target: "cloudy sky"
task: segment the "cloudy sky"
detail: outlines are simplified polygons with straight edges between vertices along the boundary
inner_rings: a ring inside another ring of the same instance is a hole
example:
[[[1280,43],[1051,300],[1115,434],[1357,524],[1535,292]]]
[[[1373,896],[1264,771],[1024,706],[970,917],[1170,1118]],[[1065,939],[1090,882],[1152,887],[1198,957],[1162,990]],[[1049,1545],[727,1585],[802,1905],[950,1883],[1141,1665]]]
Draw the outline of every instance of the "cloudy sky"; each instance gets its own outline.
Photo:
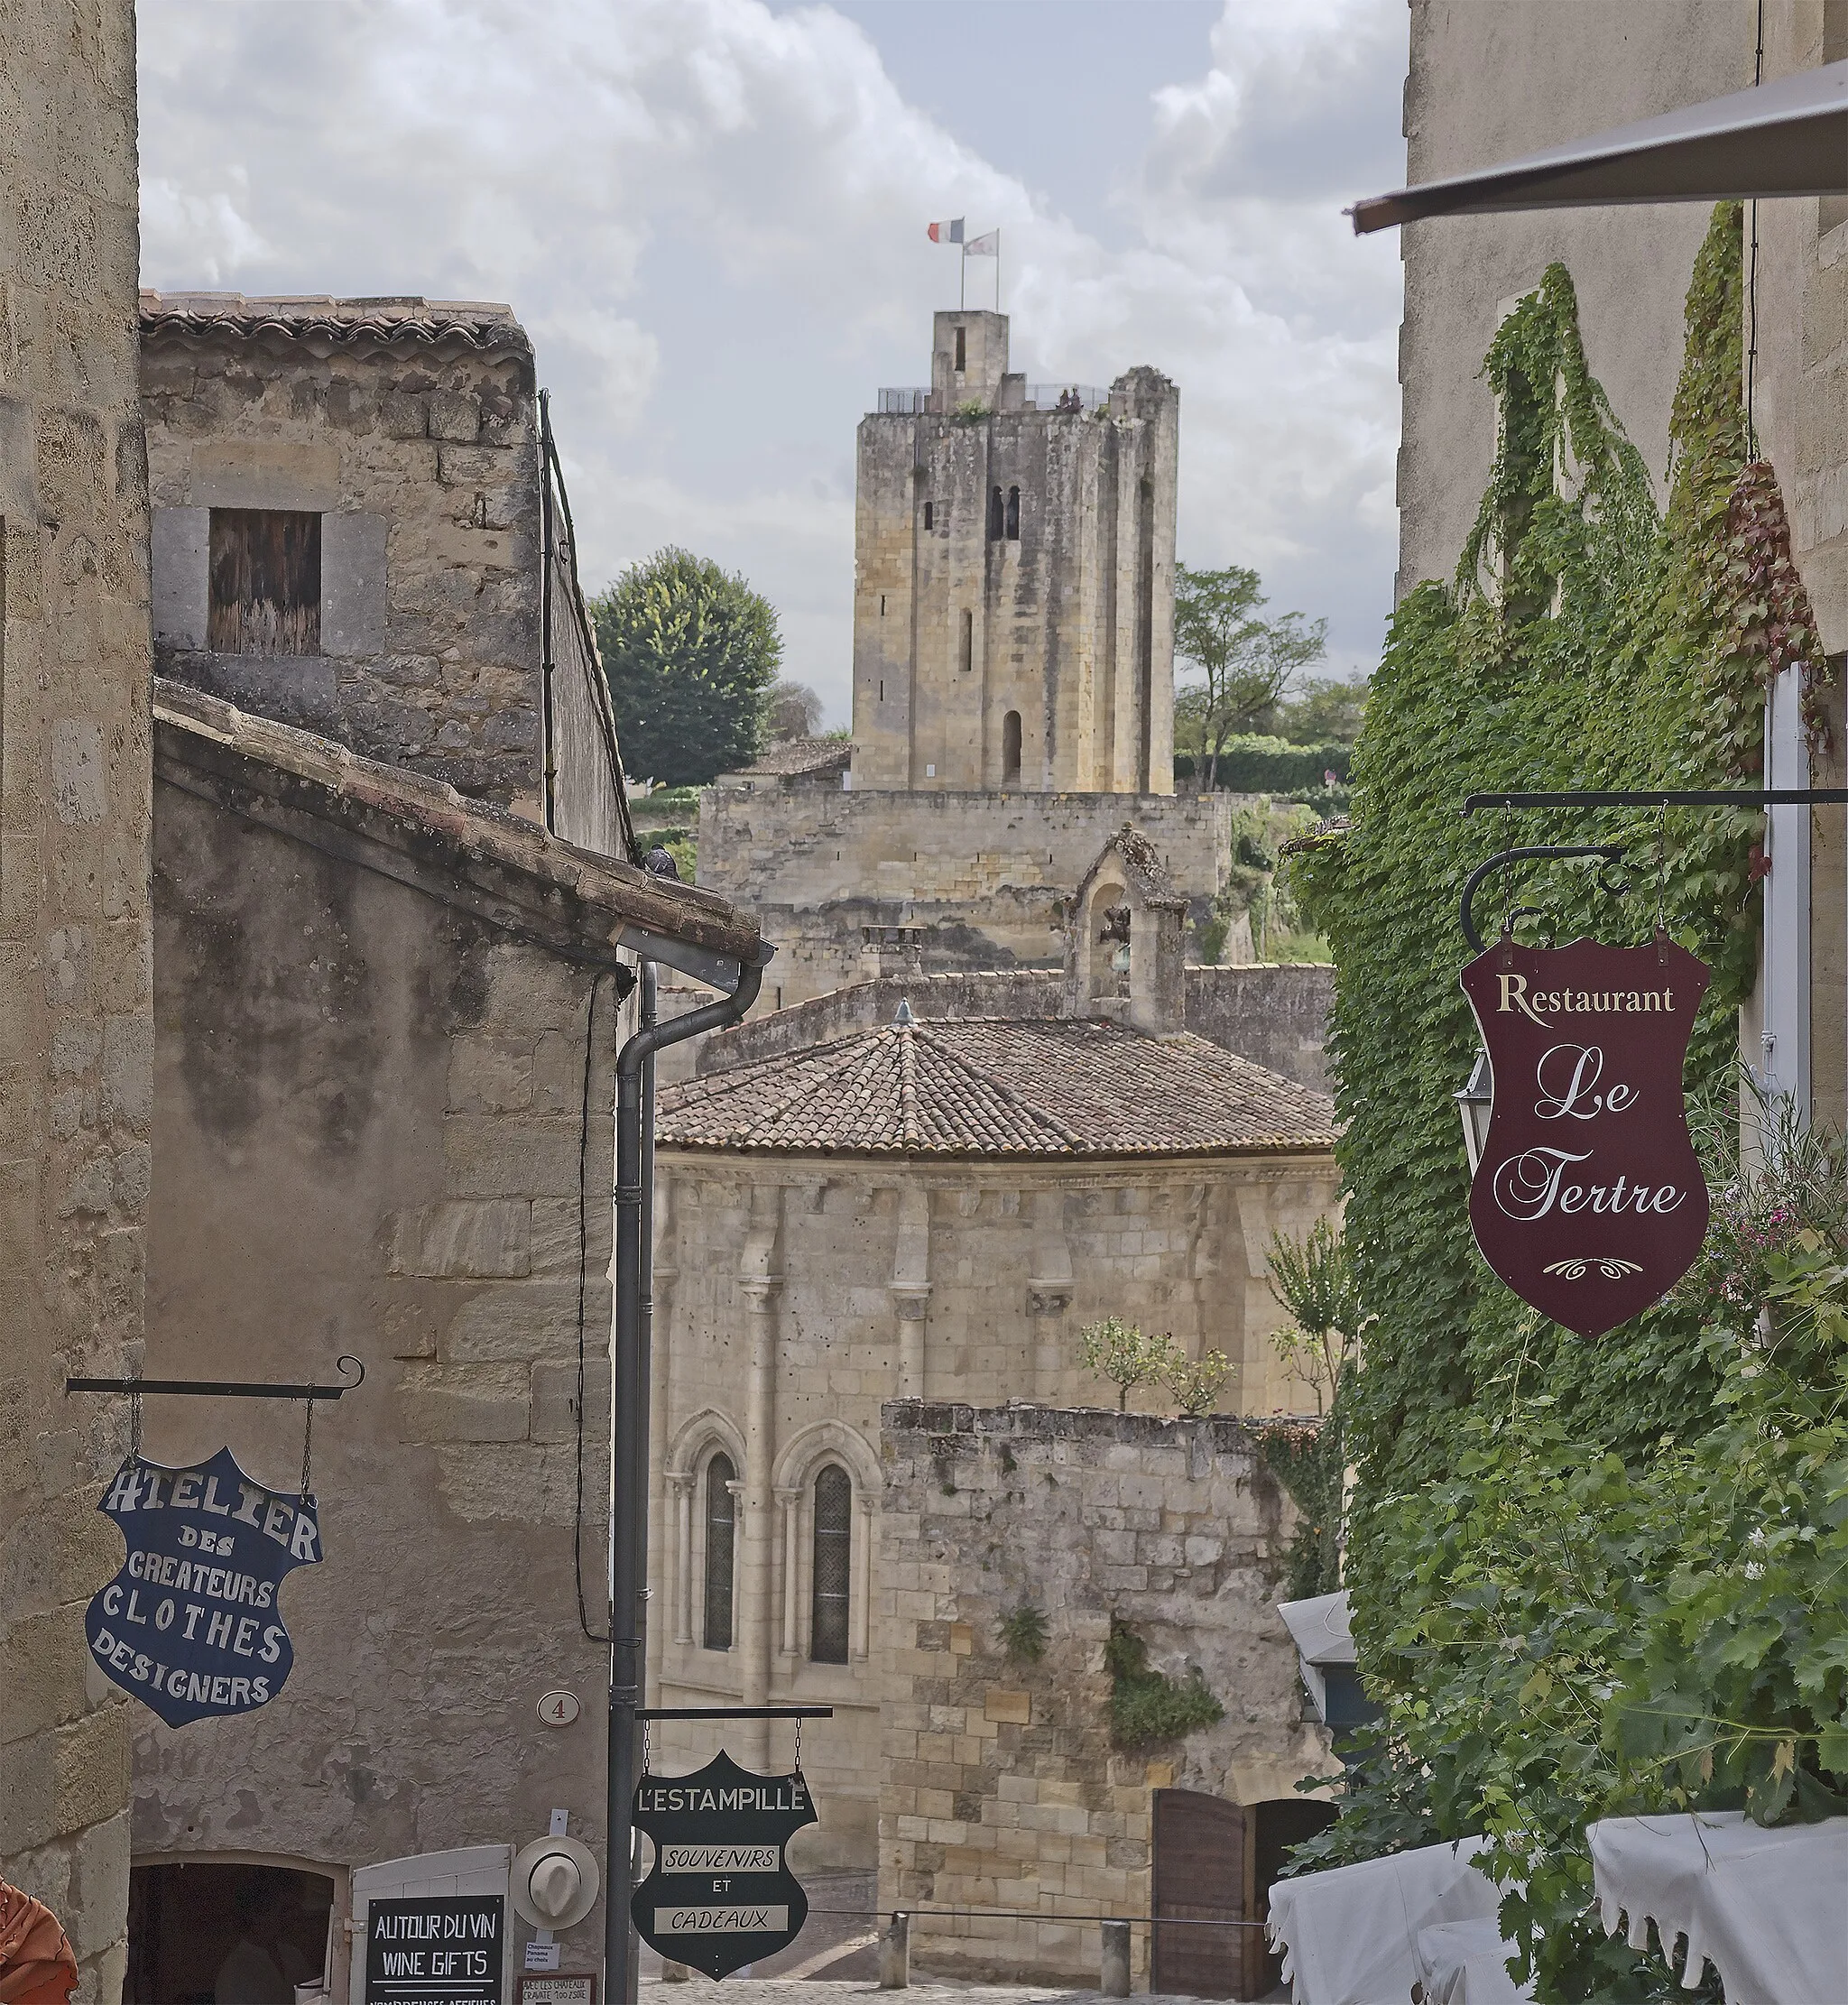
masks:
[[[927,382],[930,310],[956,302],[957,259],[925,238],[929,219],[966,214],[971,232],[1000,226],[1015,365],[1032,378],[1104,383],[1140,362],[1162,368],[1182,387],[1180,556],[1191,563],[1258,566],[1279,607],[1329,616],[1333,660],[1359,668],[1374,656],[1391,595],[1399,263],[1393,234],[1357,244],[1339,212],[1345,201],[1400,181],[1399,113],[1408,13],[1400,0],[140,0],[144,282],[163,287],[509,300],[533,336],[572,485],[588,585],[671,541],[742,571],[780,607],[790,672],[822,692],[832,723],[848,721],[854,428],[881,385]],[[969,263],[971,304],[992,297],[993,265]]]

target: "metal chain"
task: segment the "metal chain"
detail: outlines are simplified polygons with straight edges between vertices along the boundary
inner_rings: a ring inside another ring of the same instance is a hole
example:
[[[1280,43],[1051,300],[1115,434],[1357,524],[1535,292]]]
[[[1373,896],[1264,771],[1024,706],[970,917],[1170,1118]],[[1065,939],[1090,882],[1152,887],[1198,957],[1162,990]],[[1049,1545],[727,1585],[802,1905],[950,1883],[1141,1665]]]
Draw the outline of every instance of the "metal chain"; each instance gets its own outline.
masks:
[[[1656,933],[1659,939],[1665,932],[1665,895],[1668,808],[1665,802],[1659,809],[1656,882]]]
[[[803,1723],[799,1715],[795,1721],[794,1773],[799,1776],[801,1774],[801,1745]]]
[[[312,1423],[315,1401],[311,1396],[305,1400],[304,1444],[300,1483],[300,1499],[306,1504],[311,1494]],[[314,1381],[310,1381],[310,1394],[314,1389]]]
[[[129,1455],[132,1462],[140,1460],[143,1434],[143,1401],[138,1383],[132,1383],[130,1393],[130,1428]]]
[[[651,1772],[651,1723],[644,1720],[642,1723],[642,1769],[644,1776]]]

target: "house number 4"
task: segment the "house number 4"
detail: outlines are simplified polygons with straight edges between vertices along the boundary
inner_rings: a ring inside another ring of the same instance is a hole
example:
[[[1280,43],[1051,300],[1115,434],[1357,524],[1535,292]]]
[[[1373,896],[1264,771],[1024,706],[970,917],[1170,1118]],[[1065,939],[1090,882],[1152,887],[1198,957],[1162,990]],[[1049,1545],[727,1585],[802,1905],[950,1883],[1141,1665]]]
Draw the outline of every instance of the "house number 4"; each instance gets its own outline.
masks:
[[[547,1693],[538,1703],[538,1714],[542,1722],[550,1726],[562,1727],[571,1724],[578,1718],[580,1711],[579,1702],[572,1693],[562,1691]]]

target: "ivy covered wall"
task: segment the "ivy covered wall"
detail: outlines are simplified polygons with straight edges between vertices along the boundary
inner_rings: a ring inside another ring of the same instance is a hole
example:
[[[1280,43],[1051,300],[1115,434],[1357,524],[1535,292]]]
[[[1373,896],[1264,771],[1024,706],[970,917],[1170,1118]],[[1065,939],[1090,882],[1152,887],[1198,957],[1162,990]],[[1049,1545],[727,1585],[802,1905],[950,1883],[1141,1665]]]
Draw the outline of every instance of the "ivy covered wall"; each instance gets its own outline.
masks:
[[[1390,1715],[1381,1748],[1349,1775],[1342,1823],[1312,1850],[1324,1861],[1486,1830],[1508,1894],[1502,1918],[1532,1959],[1542,1999],[1623,2000],[1676,1995],[1664,1964],[1605,1941],[1589,1919],[1585,1822],[1613,1808],[1725,1797],[1778,1816],[1848,1751],[1825,1738],[1848,1674],[1848,1605],[1800,1677],[1785,1635],[1721,1668],[1736,1607],[1707,1610],[1715,1662],[1680,1697],[1665,1635],[1696,1510],[1714,1515],[1713,1471],[1749,1465],[1757,1447],[1716,1446],[1776,1375],[1751,1351],[1782,1261],[1828,1200],[1736,1185],[1737,1012],[1755,980],[1761,869],[1758,817],[1707,813],[1460,815],[1471,791],[1752,784],[1760,772],[1763,692],[1779,667],[1802,664],[1820,731],[1823,667],[1770,469],[1754,460],[1741,395],[1741,212],[1720,207],[1691,276],[1666,518],[1584,356],[1571,276],[1557,264],[1502,326],[1483,365],[1501,410],[1500,449],[1454,579],[1418,586],[1398,608],[1353,766],[1354,816],[1298,859],[1298,897],[1333,948],[1347,1242],[1366,1328],[1344,1423],[1358,1471],[1347,1564],[1364,1680]],[[1520,843],[1629,842],[1631,892],[1615,898],[1584,864],[1535,865],[1477,901],[1486,935],[1511,915],[1520,938],[1645,942],[1659,921],[1715,970],[1689,1058],[1689,1086],[1716,1111],[1707,1128],[1710,1176],[1727,1189],[1703,1278],[1600,1343],[1586,1344],[1529,1312],[1481,1263],[1466,1223],[1467,1170],[1452,1095],[1466,1078],[1477,1040],[1456,975],[1468,952],[1455,916],[1461,882],[1491,852]],[[1717,1514],[1746,1541],[1757,1502]],[[1825,1148],[1805,1171],[1825,1183],[1842,1166]],[[1788,1439],[1760,1415],[1751,1443]],[[1810,1445],[1828,1464],[1848,1436]],[[1741,1573],[1742,1603],[1763,1588]],[[1721,1713],[1745,1716],[1729,1742]]]

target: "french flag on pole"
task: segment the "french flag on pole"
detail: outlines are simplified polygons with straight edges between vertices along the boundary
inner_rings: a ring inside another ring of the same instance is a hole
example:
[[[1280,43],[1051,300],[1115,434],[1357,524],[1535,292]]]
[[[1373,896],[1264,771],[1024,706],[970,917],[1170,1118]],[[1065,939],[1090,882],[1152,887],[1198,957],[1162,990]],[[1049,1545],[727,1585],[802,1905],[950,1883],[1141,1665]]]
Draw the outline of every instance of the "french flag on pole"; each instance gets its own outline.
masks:
[[[965,218],[959,217],[954,219],[930,222],[928,226],[928,236],[932,242],[961,245],[964,241]]]

